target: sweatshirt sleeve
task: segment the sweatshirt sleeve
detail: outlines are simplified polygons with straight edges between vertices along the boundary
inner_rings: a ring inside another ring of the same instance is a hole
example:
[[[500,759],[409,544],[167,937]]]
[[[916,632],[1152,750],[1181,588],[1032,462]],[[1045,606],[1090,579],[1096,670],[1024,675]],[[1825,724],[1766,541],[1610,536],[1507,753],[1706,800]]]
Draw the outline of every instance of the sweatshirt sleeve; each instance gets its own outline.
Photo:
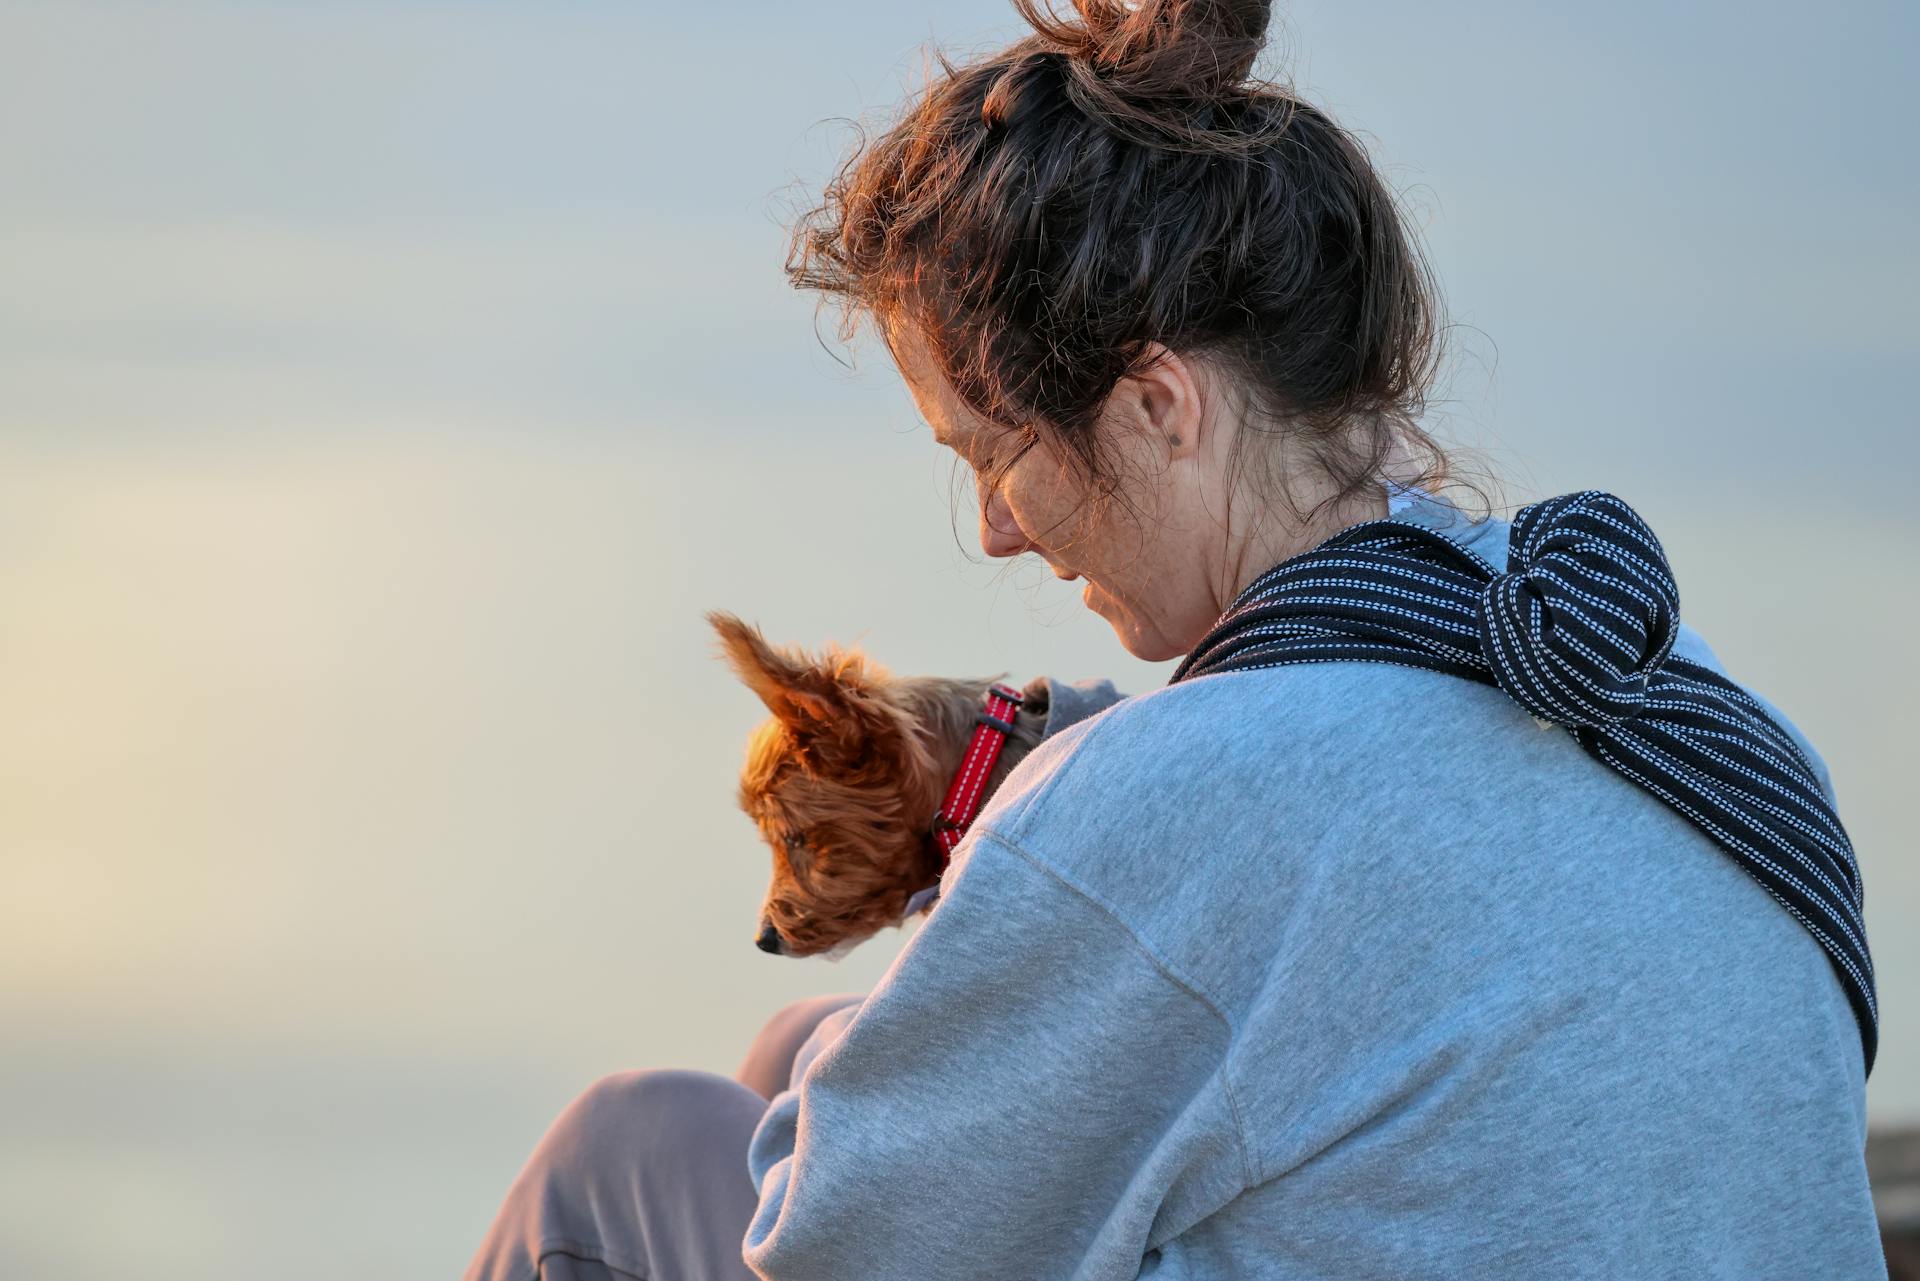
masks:
[[[1223,1069],[1231,1028],[1211,1001],[1158,960],[1118,918],[1020,848],[977,827],[956,854],[940,904],[864,1001],[825,1020],[797,1055],[792,1085],[773,1099],[749,1145],[748,1164],[760,1201],[743,1243],[743,1260],[766,1281],[928,1281],[1137,1275],[1146,1253],[1231,1199],[1250,1182],[1244,1146]]]

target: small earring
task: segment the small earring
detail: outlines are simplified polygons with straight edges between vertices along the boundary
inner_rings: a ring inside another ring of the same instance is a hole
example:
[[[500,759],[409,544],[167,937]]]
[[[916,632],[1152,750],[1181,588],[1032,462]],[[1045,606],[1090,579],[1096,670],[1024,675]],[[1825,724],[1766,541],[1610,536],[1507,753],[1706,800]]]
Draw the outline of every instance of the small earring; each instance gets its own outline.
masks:
[[[1180,439],[1178,435],[1169,435],[1169,443],[1176,446],[1180,444]]]

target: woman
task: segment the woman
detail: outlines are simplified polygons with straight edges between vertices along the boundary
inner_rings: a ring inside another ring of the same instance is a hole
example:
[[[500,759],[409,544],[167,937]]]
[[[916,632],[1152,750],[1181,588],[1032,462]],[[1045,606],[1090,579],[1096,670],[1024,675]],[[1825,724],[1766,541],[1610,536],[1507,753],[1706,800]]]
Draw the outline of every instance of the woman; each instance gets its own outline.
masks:
[[[797,236],[791,274],[875,321],[936,438],[982,477],[982,545],[990,556],[1042,555],[1142,659],[1184,658],[1171,682],[1050,735],[1003,784],[955,852],[936,908],[873,992],[790,1013],[787,1037],[821,1014],[763,1110],[753,1090],[706,1074],[652,1070],[590,1089],[534,1153],[470,1277],[764,1277],[782,1281],[918,1278],[1884,1277],[1862,1150],[1875,1010],[1857,875],[1820,757],[1776,707],[1732,682],[1678,610],[1658,541],[1624,502],[1590,490],[1526,507],[1513,522],[1473,517],[1441,493],[1454,468],[1415,422],[1435,361],[1434,293],[1389,194],[1351,136],[1283,88],[1247,81],[1268,6],[1219,0],[1077,1],[1073,19],[1016,0],[1034,35],[942,75],[891,130],[852,157]]]

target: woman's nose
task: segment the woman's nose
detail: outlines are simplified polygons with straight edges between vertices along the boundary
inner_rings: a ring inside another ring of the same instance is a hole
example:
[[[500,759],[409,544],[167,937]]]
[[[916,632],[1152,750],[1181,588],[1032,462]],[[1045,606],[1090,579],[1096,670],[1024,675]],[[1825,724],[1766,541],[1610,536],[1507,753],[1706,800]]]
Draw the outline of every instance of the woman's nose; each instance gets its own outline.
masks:
[[[981,507],[981,544],[986,556],[1003,558],[1020,554],[1028,549],[1031,544],[1019,527],[1004,499],[997,493],[987,496]]]

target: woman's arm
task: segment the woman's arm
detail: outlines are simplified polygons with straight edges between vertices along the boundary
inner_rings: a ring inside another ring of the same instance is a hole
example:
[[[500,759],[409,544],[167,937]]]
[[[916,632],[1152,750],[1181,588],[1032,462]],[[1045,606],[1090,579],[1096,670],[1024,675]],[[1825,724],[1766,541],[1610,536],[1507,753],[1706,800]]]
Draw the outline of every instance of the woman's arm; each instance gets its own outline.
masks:
[[[794,1085],[774,1098],[749,1147],[749,1169],[761,1201],[743,1243],[745,1262],[771,1281],[869,1281],[1134,1275],[1145,1253],[1231,1199],[1249,1180],[1242,1138],[1221,1069],[1232,1030],[1212,1003],[1148,952],[1119,919],[1021,849],[978,827],[957,854],[943,901],[862,1005],[829,1016],[796,1057]]]

